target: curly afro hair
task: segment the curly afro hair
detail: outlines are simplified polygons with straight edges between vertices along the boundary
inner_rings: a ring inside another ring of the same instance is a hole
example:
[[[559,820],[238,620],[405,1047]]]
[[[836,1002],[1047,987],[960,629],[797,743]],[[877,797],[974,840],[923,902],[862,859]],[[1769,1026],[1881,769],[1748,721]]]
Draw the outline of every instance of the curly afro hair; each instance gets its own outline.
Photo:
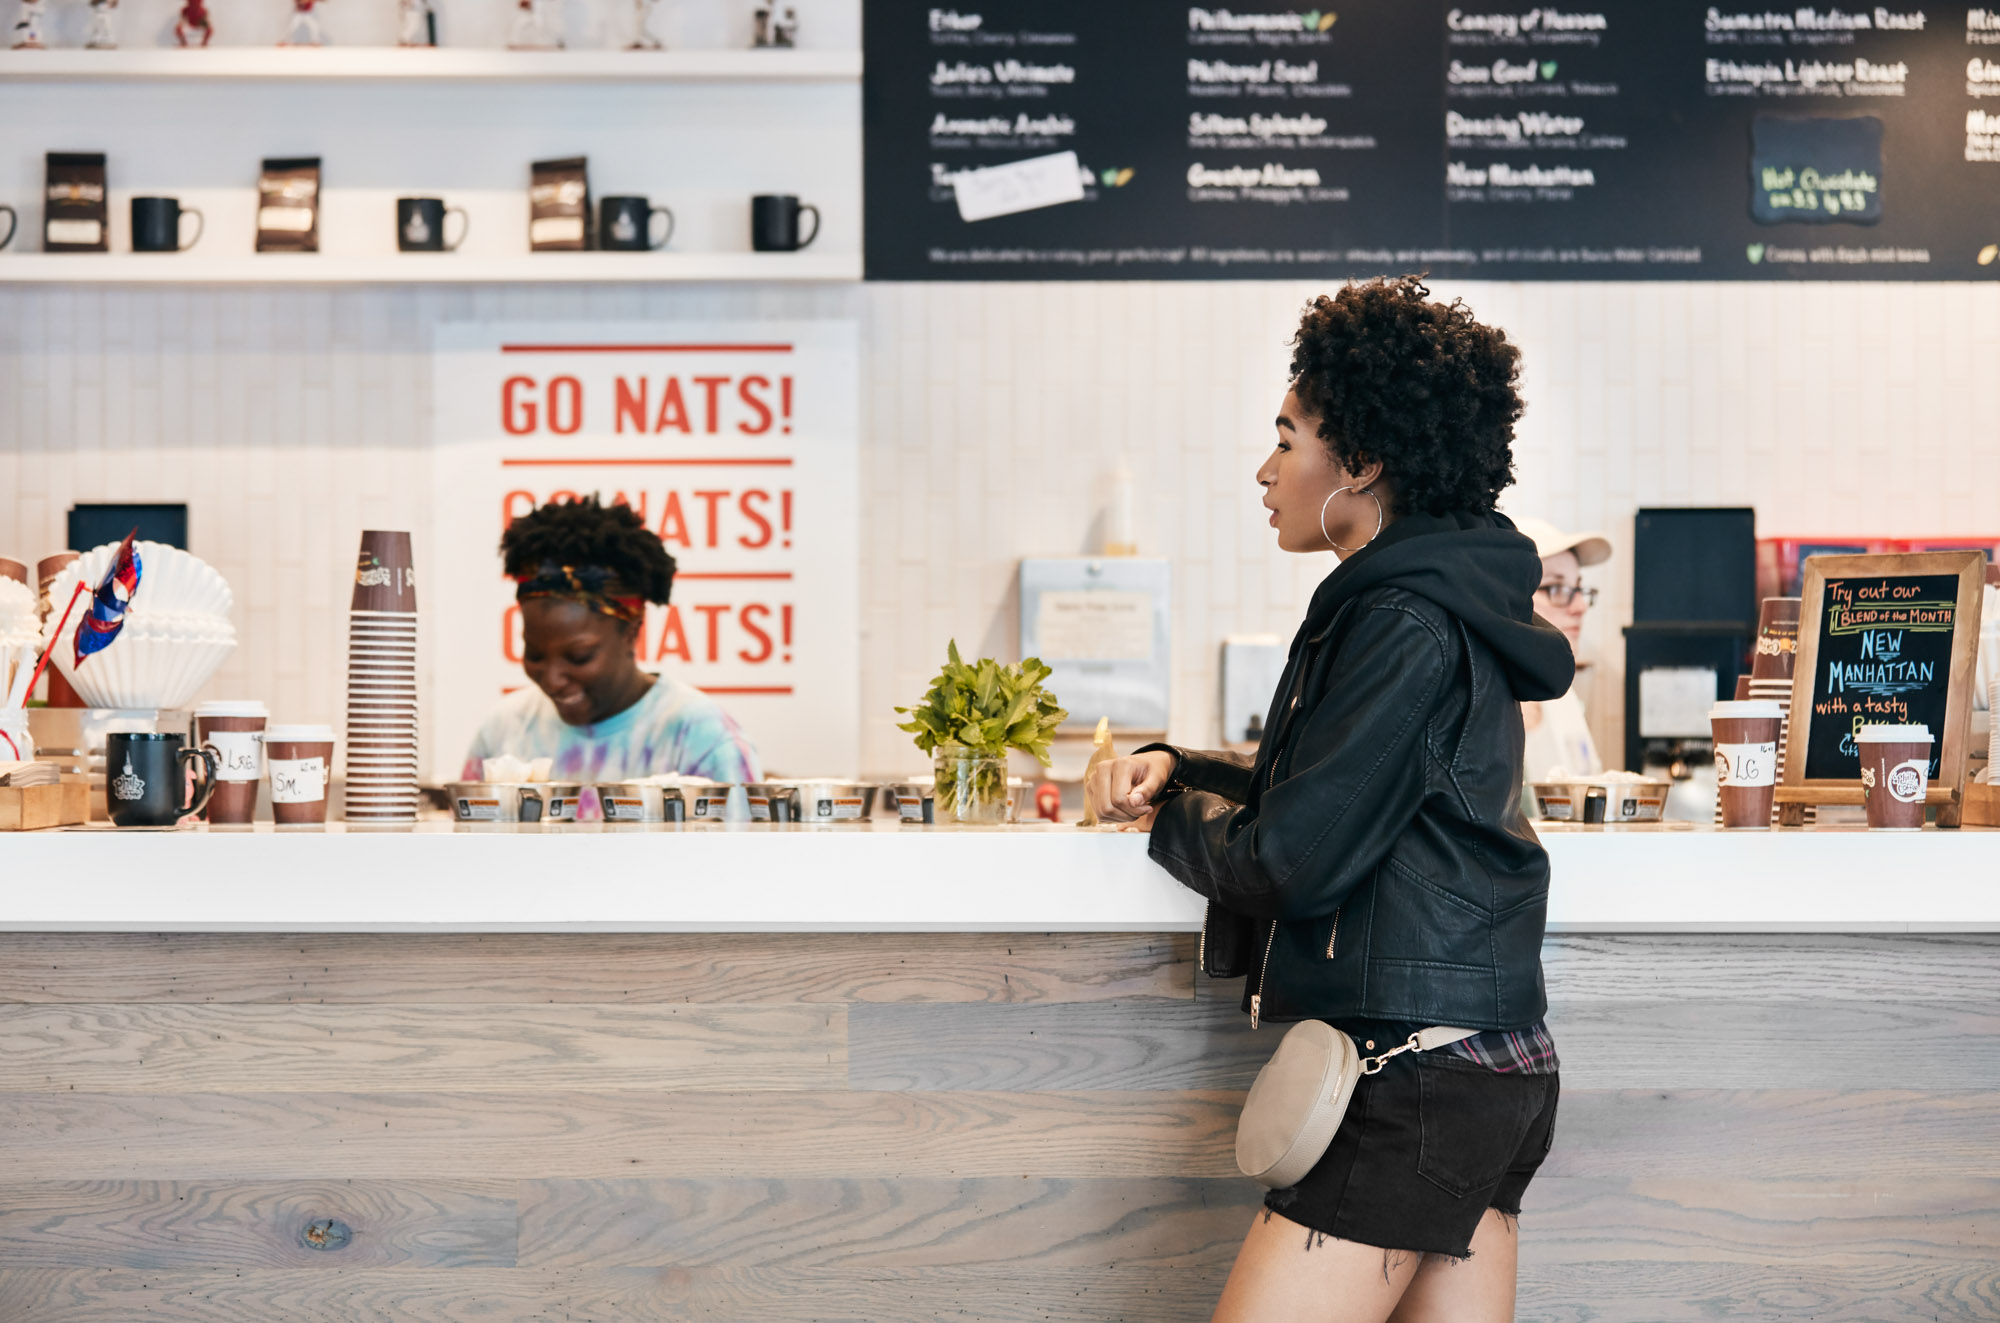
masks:
[[[508,577],[532,576],[545,561],[561,565],[593,565],[608,568],[623,585],[650,603],[667,604],[676,566],[659,537],[649,531],[640,516],[623,503],[606,506],[594,495],[562,502],[551,502],[514,519],[502,536],[500,547]]]
[[[1349,470],[1379,459],[1399,513],[1491,512],[1500,493],[1513,482],[1512,431],[1524,408],[1517,390],[1519,351],[1498,328],[1479,324],[1461,301],[1435,302],[1418,276],[1354,283],[1308,304],[1295,337],[1291,365],[1294,389],[1305,407],[1322,418],[1318,436]]]

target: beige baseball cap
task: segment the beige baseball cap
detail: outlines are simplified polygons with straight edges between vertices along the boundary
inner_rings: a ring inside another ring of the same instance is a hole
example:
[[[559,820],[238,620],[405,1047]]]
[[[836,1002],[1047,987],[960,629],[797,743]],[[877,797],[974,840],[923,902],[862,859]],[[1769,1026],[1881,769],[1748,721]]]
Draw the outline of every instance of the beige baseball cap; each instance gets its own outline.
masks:
[[[1545,559],[1567,551],[1576,554],[1580,566],[1586,567],[1606,562],[1613,553],[1612,544],[1603,534],[1595,532],[1565,532],[1547,521],[1529,517],[1513,517],[1517,529],[1535,543],[1538,556]]]

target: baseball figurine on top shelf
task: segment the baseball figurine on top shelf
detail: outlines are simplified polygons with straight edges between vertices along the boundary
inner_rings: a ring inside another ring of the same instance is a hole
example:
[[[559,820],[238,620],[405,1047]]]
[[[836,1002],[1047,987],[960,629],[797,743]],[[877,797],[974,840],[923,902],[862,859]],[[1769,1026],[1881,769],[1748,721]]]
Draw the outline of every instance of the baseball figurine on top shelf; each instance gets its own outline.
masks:
[[[399,0],[399,47],[433,47],[437,46],[436,12],[430,0]]]
[[[508,44],[510,49],[525,50],[550,50],[563,49],[564,43],[559,26],[545,9],[542,0],[517,0],[517,16]]]
[[[661,0],[633,0],[634,14],[634,36],[626,49],[633,50],[660,50],[664,48],[663,42],[651,31],[651,22]]]
[[[89,0],[90,13],[85,44],[88,49],[109,50],[118,48],[112,19],[117,7],[117,0]]]
[[[790,3],[780,3],[776,0],[760,0],[753,15],[753,48],[790,48],[796,45],[798,26],[797,7]]]
[[[42,0],[21,0],[19,12],[13,28],[12,50],[37,50],[45,48],[42,37],[43,11]]]
[[[293,10],[286,33],[279,45],[284,46],[320,46],[323,42],[323,32],[314,10],[319,0],[293,0]]]
[[[199,33],[199,47],[208,47],[213,34],[212,25],[205,0],[184,0],[174,31],[178,45],[184,48],[190,45],[190,35]]]

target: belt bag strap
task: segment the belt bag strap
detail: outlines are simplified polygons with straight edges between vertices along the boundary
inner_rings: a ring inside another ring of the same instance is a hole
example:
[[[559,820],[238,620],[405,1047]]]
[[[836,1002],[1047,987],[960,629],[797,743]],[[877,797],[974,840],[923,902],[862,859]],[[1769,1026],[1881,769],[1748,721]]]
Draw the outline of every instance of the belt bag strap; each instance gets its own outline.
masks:
[[[1411,1036],[1405,1043],[1373,1057],[1360,1060],[1361,1073],[1371,1075],[1379,1072],[1387,1061],[1396,1056],[1409,1051],[1429,1051],[1472,1036],[1479,1031],[1473,1030],[1433,1026],[1421,1030]]]
[[[1285,1188],[1298,1182],[1324,1156],[1341,1122],[1355,1086],[1362,1075],[1378,1073],[1389,1060],[1406,1052],[1430,1050],[1471,1036],[1475,1030],[1440,1027],[1424,1028],[1393,1048],[1370,1058],[1361,1058],[1352,1039],[1321,1020],[1306,1020],[1292,1026],[1253,1084],[1239,1119],[1236,1152],[1240,1171],[1270,1188]]]

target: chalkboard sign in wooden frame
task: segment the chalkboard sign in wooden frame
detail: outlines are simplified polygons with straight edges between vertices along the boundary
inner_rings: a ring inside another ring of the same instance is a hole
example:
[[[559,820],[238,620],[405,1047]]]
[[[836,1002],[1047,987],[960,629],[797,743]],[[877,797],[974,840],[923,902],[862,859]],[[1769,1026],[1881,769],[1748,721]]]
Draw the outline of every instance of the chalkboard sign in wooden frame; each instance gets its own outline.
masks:
[[[1776,795],[1783,825],[1800,825],[1806,804],[1862,805],[1857,759],[1846,753],[1848,733],[1861,721],[1927,723],[1936,738],[1934,768],[1926,803],[1938,809],[1938,826],[1958,826],[1962,809],[1986,556],[1979,550],[1882,555],[1817,556],[1806,559],[1786,764]],[[1843,764],[1856,763],[1851,776]]]

